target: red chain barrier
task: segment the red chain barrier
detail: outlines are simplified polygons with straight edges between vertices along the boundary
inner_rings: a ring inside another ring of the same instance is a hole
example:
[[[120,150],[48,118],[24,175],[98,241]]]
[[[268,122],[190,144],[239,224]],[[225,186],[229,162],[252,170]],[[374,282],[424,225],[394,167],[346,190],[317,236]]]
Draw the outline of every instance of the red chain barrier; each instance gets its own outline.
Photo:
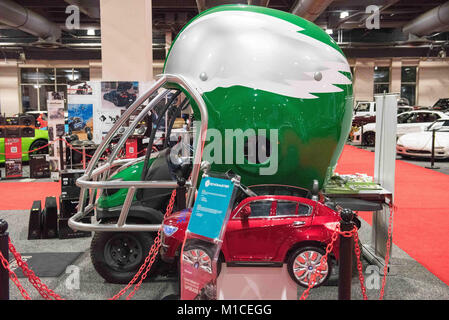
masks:
[[[61,140],[62,141],[71,149],[74,151],[86,156],[92,158],[93,156],[82,151],[77,149],[66,140],[63,138],[59,139],[57,139],[50,142],[45,145],[35,149],[27,151],[23,151],[22,154],[29,154],[48,147],[49,146]],[[159,151],[154,145],[152,148],[153,151],[157,152]],[[139,152],[136,154],[140,154],[146,152],[146,149],[144,149]],[[6,155],[6,153],[0,153],[0,155]],[[102,157],[101,160],[106,160],[106,158]]]
[[[44,284],[41,281],[29,267],[27,263],[23,260],[20,254],[16,250],[10,240],[9,242],[9,250],[13,255],[18,265],[22,270],[24,274],[28,279],[29,281],[44,299],[49,300],[54,300],[50,297],[52,297],[56,300],[64,300],[60,296],[50,289]]]
[[[312,275],[309,280],[309,285],[300,298],[300,300],[306,300],[310,291],[315,284],[317,274],[325,269],[329,253],[331,252],[334,244],[339,234],[345,237],[353,237],[354,241],[354,251],[356,255],[358,274],[363,300],[368,300],[366,292],[365,281],[363,271],[363,265],[361,261],[361,253],[357,228],[354,225],[354,229],[350,231],[341,232],[338,224],[331,238],[331,242],[327,246],[325,255],[321,258],[320,263]],[[386,278],[388,271],[388,265],[390,256],[392,232],[392,226],[394,207],[390,205],[390,213],[388,231],[388,237],[386,247],[386,251],[383,274],[382,284],[380,292],[379,300],[383,300],[386,283]]]
[[[368,300],[366,293],[365,281],[363,271],[363,265],[361,261],[361,251],[359,245],[359,241],[358,232],[355,232],[353,237],[354,241],[354,250],[356,254],[357,263],[358,275],[361,288],[362,296],[363,296],[363,300]]]
[[[145,270],[140,280],[129,294],[126,299],[127,300],[133,297],[135,293],[139,290],[142,283],[144,279],[145,279],[153,264],[159,251],[161,243],[160,236],[161,228],[160,228],[148,255],[138,271],[133,278],[120,292],[113,296],[110,300],[116,300],[126,293],[129,289],[137,280],[145,268]],[[165,213],[164,218],[168,217],[172,212],[176,196],[176,189],[174,189],[171,195],[171,197]]]
[[[385,258],[383,274],[382,284],[380,292],[379,300],[383,300],[385,287],[386,283],[386,276],[388,271],[388,267],[390,255],[391,246],[392,230],[393,215],[394,211],[394,207],[391,205],[389,206],[390,210],[389,222],[388,231],[388,235],[386,247],[386,251]]]
[[[22,151],[23,154],[28,154],[45,148],[59,140],[55,140],[54,142],[51,142],[45,145],[35,149],[27,151]],[[6,155],[6,153],[0,153],[0,155]]]
[[[313,273],[309,279],[309,284],[307,289],[301,294],[300,300],[306,300],[309,295],[310,291],[315,284],[317,273],[325,270],[325,266],[327,262],[329,254],[332,252],[333,246],[337,239],[339,234],[345,237],[353,237],[354,233],[357,233],[357,229],[354,225],[354,229],[350,231],[343,231],[345,232],[340,231],[340,226],[341,225],[337,224],[336,228],[333,234],[332,234],[330,243],[327,245],[325,254],[321,257],[320,263]]]
[[[29,295],[25,289],[23,287],[17,277],[17,276],[14,271],[11,270],[9,263],[0,251],[0,259],[3,266],[9,273],[9,277],[14,283],[25,300],[31,300],[30,296]]]

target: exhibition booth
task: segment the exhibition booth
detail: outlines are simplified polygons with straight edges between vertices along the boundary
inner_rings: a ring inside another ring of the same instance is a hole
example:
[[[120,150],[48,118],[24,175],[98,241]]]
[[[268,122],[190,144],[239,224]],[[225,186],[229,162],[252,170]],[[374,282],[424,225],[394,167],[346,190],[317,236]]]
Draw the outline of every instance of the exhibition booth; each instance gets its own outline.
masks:
[[[400,299],[401,282],[412,262],[409,253],[410,234],[405,232],[406,197],[399,191],[404,183],[403,163],[396,159],[400,93],[386,91],[373,95],[372,149],[366,150],[367,117],[358,120],[354,107],[353,72],[342,50],[332,37],[316,24],[291,13],[259,6],[225,5],[206,10],[188,22],[172,42],[161,73],[152,81],[84,81],[67,85],[67,91],[51,91],[46,97],[47,112],[0,117],[0,162],[4,162],[4,175],[0,184],[2,197],[6,199],[0,209],[0,277],[0,299],[147,299],[151,288],[151,300],[219,300]],[[431,263],[413,269],[426,268],[439,277],[428,281],[429,288],[444,274]],[[393,234],[397,213],[399,218],[397,235],[403,249],[399,247]],[[432,147],[432,169],[436,149],[434,129]],[[438,282],[437,286],[445,292],[447,285]],[[24,214],[14,216],[14,210],[23,210]],[[427,285],[417,295],[426,295]],[[105,292],[96,293],[96,286]]]

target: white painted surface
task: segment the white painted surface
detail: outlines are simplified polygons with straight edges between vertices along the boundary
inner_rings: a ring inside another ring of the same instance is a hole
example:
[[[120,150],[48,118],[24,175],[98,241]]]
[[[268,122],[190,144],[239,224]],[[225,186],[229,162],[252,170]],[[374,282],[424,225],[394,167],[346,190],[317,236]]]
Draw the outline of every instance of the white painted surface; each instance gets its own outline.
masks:
[[[218,300],[225,300],[297,300],[298,285],[290,278],[285,263],[282,268],[276,267],[227,267],[223,263],[221,273],[217,280],[218,292]]]

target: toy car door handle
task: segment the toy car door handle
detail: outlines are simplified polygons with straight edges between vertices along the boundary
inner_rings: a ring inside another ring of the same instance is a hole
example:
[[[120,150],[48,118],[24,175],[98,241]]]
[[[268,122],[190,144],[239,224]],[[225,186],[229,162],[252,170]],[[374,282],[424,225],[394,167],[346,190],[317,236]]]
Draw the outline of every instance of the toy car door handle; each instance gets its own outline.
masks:
[[[303,221],[295,221],[291,224],[294,226],[301,226],[305,224],[305,222]]]

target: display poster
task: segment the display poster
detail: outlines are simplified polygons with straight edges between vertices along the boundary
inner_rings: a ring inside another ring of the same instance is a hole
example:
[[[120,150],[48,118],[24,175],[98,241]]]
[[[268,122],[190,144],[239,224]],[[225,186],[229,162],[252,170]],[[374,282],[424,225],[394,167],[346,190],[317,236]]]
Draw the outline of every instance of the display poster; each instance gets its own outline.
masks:
[[[205,176],[202,179],[186,233],[186,238],[182,249],[181,270],[181,300],[217,300],[217,294],[216,279],[217,277],[217,261],[220,250],[225,229],[232,207],[235,195],[235,188],[234,181],[226,179]]]
[[[49,157],[48,157],[51,176],[53,180],[59,180],[59,172],[62,167],[60,161],[60,153],[62,152],[65,159],[64,144],[62,145],[63,150],[60,150],[60,146],[59,142],[55,142],[58,138],[63,136],[65,132],[64,100],[47,99],[48,129],[48,133],[50,145],[49,148]]]
[[[88,82],[79,83],[68,87],[68,133],[77,135],[79,140],[92,140],[98,144],[102,141],[95,141],[96,125],[94,119],[94,115],[100,108],[100,94],[101,82],[97,81],[86,81]]]
[[[101,82],[101,92],[99,98],[98,108],[94,110],[94,125],[96,129],[94,136],[94,141],[99,144],[103,138],[110,130],[121,115],[133,102],[135,102],[139,94],[139,82],[135,81],[126,81],[122,82],[118,81],[108,81],[106,82]]]
[[[68,118],[69,134],[76,134],[80,140],[90,140],[93,132],[93,103],[69,103],[68,106]]]
[[[5,174],[6,178],[18,178],[22,177],[22,150],[21,146],[22,146],[21,138],[4,138],[5,148]]]
[[[94,91],[91,80],[86,82],[79,83],[68,85],[67,89],[68,95],[83,95],[81,96],[89,95],[94,95]]]

